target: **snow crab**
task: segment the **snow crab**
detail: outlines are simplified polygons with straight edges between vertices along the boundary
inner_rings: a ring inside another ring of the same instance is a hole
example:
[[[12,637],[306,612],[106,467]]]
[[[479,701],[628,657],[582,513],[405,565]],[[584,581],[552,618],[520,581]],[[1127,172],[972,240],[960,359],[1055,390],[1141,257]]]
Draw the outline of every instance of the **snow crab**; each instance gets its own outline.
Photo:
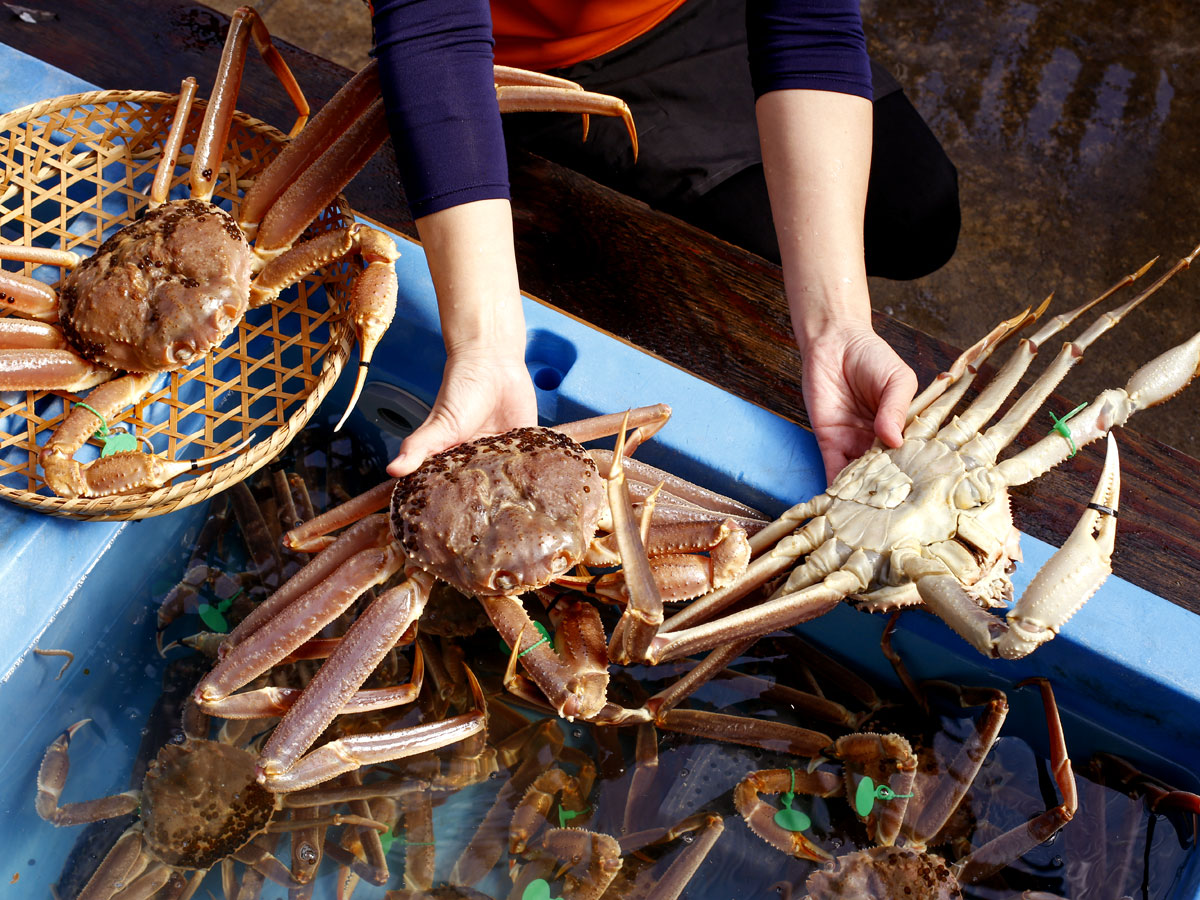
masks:
[[[346,411],[354,407],[375,347],[395,314],[397,246],[384,232],[350,221],[301,241],[302,234],[380,147],[388,134],[374,63],[361,70],[306,126],[308,104],[256,12],[244,6],[233,15],[215,86],[194,143],[188,199],[168,199],[196,90],[195,79],[185,80],[143,216],[107,238],[89,258],[69,250],[8,244],[0,246],[0,259],[66,269],[59,291],[28,275],[0,271],[0,299],[10,315],[0,319],[0,390],[90,392],[85,403],[76,403],[39,451],[45,485],[64,498],[99,498],[154,489],[183,474],[222,460],[236,449],[194,460],[174,460],[139,451],[131,436],[108,442],[100,459],[81,464],[74,457],[95,432],[107,435],[109,423],[152,391],[158,376],[196,364],[227,339],[249,310],[275,301],[283,290],[313,271],[356,257],[362,263],[345,310],[361,349],[358,379]],[[289,143],[266,167],[231,214],[213,202],[245,58],[251,39],[292,97],[299,115]],[[630,112],[619,100],[588,93],[566,81],[509,69],[496,69],[497,97],[501,111],[556,110],[622,116],[633,134]]]
[[[912,401],[901,448],[874,447],[842,471],[824,493],[797,505],[750,538],[754,558],[745,574],[730,586],[712,591],[662,623],[662,631],[647,644],[643,660],[654,663],[795,625],[822,614],[843,600],[873,612],[920,605],[934,613],[985,656],[1019,659],[1053,637],[1108,576],[1115,538],[1119,485],[1118,455],[1111,434],[1100,481],[1077,527],[1002,618],[992,610],[1006,607],[1014,592],[1009,574],[1020,557],[1019,534],[1012,520],[1008,490],[1037,478],[1142,409],[1163,402],[1182,390],[1200,370],[1200,333],[1135,371],[1123,389],[1109,389],[1057,422],[1050,434],[1007,459],[998,459],[1090,344],[1196,257],[1199,246],[1142,293],[1099,318],[1075,340],[1066,342],[1051,364],[990,427],[985,428],[1047,340],[1088,309],[1148,270],[1149,263],[1092,301],[1054,318],[1019,344],[1009,361],[959,414],[950,416],[985,360],[1003,339],[1039,318],[1050,301],[1001,323]],[[788,578],[766,601],[724,616],[720,613],[749,592],[786,573]]]
[[[735,788],[734,803],[753,832],[783,853],[827,864],[807,878],[808,900],[879,900],[902,896],[923,900],[948,900],[962,896],[960,885],[986,877],[1050,837],[1071,820],[1078,806],[1075,781],[1050,683],[1043,679],[1035,679],[1041,690],[1049,733],[1052,772],[1063,802],[950,863],[927,848],[958,809],[997,736],[1008,710],[1005,694],[996,690],[981,722],[943,773],[928,776],[919,770],[917,757],[907,739],[897,734],[856,733],[841,737],[827,750],[830,758],[842,761],[842,771],[778,769],[753,772]],[[804,833],[812,826],[806,815],[791,806],[797,794],[832,797],[843,793],[875,846],[835,857]],[[764,802],[762,795],[782,795],[781,809]]]
[[[608,701],[609,662],[636,658],[662,621],[663,596],[685,599],[727,582],[746,566],[746,531],[731,515],[756,523],[752,510],[663,473],[671,493],[646,497],[639,526],[624,473],[624,454],[666,423],[669,409],[660,406],[548,428],[525,428],[465,444],[433,457],[407,478],[383,484],[289,532],[288,546],[323,548],[313,561],[229,633],[218,665],[197,686],[199,707],[216,716],[257,716],[281,709],[276,698],[252,691],[234,693],[309,640],[371,586],[403,573],[404,581],[386,591],[359,616],[306,690],[292,702],[262,754],[263,779],[272,790],[319,782],[361,764],[430,749],[429,741],[460,740],[482,725],[482,714],[462,733],[433,725],[419,737],[412,731],[379,736],[369,751],[343,746],[304,753],[339,711],[395,701],[358,688],[378,660],[418,619],[437,579],[477,598],[511,652],[505,685],[528,701],[566,718],[611,724],[654,722],[664,728],[715,738],[776,743],[799,753],[812,753],[829,743],[825,736],[796,727],[674,707],[694,688],[725,665],[698,664],[677,684],[634,711]],[[557,602],[555,636],[541,636],[519,595],[564,580],[570,588],[582,587],[567,574],[577,565],[611,565],[610,542],[616,545],[622,568],[599,588],[625,608],[606,648],[604,626],[596,606],[582,599]],[[622,432],[606,478],[579,442]],[[333,541],[325,535],[346,525],[352,526]],[[608,534],[594,541],[598,527]]]
[[[184,740],[165,744],[147,770],[141,789],[101,798],[59,806],[59,799],[68,778],[70,740],[89,719],[73,724],[48,747],[37,776],[37,814],[58,827],[82,824],[135,812],[139,817],[120,837],[79,894],[85,900],[102,900],[119,895],[146,897],[181,896],[181,891],[194,890],[211,867],[229,858],[247,865],[247,880],[267,878],[293,888],[299,884],[288,867],[273,856],[272,849],[280,832],[323,828],[332,825],[360,825],[385,831],[387,826],[357,814],[326,814],[317,808],[340,802],[334,789],[282,795],[269,793],[255,782],[255,753],[231,743],[208,739],[185,718]],[[287,819],[280,814],[288,809],[293,812]]]

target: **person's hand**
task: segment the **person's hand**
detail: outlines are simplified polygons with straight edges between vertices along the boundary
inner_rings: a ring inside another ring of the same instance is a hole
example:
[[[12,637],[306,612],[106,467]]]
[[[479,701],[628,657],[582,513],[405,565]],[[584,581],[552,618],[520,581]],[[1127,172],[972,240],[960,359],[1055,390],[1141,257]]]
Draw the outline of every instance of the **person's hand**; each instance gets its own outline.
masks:
[[[513,428],[537,424],[536,396],[529,373],[522,358],[507,360],[478,350],[459,350],[448,357],[438,395],[430,414],[422,425],[404,440],[396,457],[386,468],[392,477],[400,477],[414,471],[428,457],[463,442],[486,435],[502,433]]]
[[[905,417],[917,385],[916,376],[887,343],[866,325],[833,329],[810,341],[803,349],[803,392],[810,419],[824,462],[827,478],[831,483],[846,464],[861,456],[878,436],[889,447],[900,447]]]

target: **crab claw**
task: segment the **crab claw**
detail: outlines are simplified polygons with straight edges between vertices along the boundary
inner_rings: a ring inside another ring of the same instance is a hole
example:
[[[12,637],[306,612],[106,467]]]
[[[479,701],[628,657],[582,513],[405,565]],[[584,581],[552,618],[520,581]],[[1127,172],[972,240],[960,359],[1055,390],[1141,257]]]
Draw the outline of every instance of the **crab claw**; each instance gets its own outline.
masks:
[[[354,408],[363,388],[374,351],[390,324],[395,312],[398,288],[398,279],[393,265],[400,256],[395,244],[385,233],[359,225],[354,227],[353,237],[366,268],[355,283],[350,309],[360,350],[360,361],[350,401],[334,430],[339,431]]]
[[[1021,658],[1055,636],[1061,627],[1095,592],[1111,573],[1111,555],[1114,548],[1120,479],[1118,455],[1115,439],[1109,432],[1106,458],[1098,484],[1087,509],[1065,543],[1037,573],[1007,618],[1008,630],[997,640],[996,651],[1001,658],[1012,659]]]

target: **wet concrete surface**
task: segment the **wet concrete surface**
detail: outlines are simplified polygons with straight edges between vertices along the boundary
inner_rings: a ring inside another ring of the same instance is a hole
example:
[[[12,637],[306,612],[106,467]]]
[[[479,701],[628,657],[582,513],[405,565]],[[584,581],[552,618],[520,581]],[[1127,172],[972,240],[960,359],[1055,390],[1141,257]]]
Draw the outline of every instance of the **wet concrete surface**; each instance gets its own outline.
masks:
[[[874,306],[911,325],[960,347],[971,343],[1000,319],[1055,292],[1055,312],[1080,304],[1155,256],[1163,257],[1142,284],[1200,243],[1200,145],[1200,40],[1193,27],[1189,0],[1146,0],[1132,5],[1106,0],[862,0],[863,15],[873,56],[893,71],[958,166],[964,225],[955,257],[940,271],[912,282],[871,281]],[[1136,367],[1200,329],[1200,271],[1183,274],[1096,343],[1061,388],[1063,395],[1083,402],[1105,387],[1122,385]],[[367,10],[355,0],[264,0],[257,4],[273,34],[354,69],[366,61],[370,38]],[[1138,414],[1131,427],[1200,458],[1200,390],[1196,387],[1164,406]],[[230,13],[237,2],[216,0],[209,5]]]

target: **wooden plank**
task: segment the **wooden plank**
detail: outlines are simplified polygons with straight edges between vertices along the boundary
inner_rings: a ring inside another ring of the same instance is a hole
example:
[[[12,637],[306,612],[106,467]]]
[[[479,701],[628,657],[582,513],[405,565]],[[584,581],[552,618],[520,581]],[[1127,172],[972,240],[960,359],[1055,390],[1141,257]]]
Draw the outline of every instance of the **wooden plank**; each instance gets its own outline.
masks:
[[[800,390],[800,360],[793,346],[778,267],[549,162],[519,152],[510,159],[519,261],[523,288],[545,301],[798,423],[808,424]],[[176,90],[184,75],[196,75],[203,89],[211,83],[228,19],[204,6],[170,0],[92,0],[60,7],[57,20],[34,25],[8,18],[3,39],[10,45],[102,87]],[[1200,611],[1193,587],[1200,582],[1199,462],[1133,431],[1119,433],[1124,488],[1115,569],[1118,575],[1193,611]],[[1064,539],[1088,500],[1101,462],[1100,451],[1090,447],[1061,468],[1015,493],[1014,506],[1019,527],[1057,546]],[[410,236],[416,234],[390,149],[384,149],[345,193],[354,209]],[[876,329],[914,367],[923,383],[954,359],[954,349],[877,312]],[[293,119],[288,99],[265,67],[251,59],[239,106],[257,117],[286,128]],[[280,41],[278,46],[316,109],[350,76],[348,70]],[[1035,422],[1017,443],[1026,445],[1046,432],[1049,422]],[[1060,412],[1075,405],[1057,396],[1050,401]],[[988,310],[997,319],[1013,310]]]

